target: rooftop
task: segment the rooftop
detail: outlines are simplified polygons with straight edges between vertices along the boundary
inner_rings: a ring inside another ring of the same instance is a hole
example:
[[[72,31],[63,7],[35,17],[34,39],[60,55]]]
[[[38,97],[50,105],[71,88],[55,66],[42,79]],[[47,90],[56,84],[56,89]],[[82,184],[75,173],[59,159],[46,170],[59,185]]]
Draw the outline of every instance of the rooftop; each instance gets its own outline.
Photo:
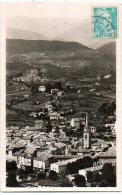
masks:
[[[64,166],[68,164],[69,163],[75,162],[77,160],[81,158],[83,158],[83,156],[80,156],[80,157],[66,160],[57,162],[56,163],[52,163],[52,165]]]
[[[79,169],[79,173],[83,171],[87,172],[88,171],[95,172],[93,171],[98,171],[102,169],[103,165],[98,165],[100,166],[95,166],[87,168],[80,170]]]
[[[25,149],[24,153],[27,154],[33,154],[36,150],[37,149],[29,146]]]
[[[104,157],[102,158],[109,157],[116,157],[116,147],[114,146],[112,147],[111,147],[107,150],[109,151],[103,152],[101,152],[95,155],[94,157]]]

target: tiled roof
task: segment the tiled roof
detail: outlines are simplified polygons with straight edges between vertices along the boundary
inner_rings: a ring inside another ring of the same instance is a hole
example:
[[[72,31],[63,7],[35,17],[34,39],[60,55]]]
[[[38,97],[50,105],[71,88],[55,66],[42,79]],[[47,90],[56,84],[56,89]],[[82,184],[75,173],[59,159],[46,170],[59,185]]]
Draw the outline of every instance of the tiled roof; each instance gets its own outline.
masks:
[[[59,148],[65,147],[66,145],[66,144],[59,142],[54,144],[56,145],[55,146]]]
[[[95,155],[94,157],[104,157],[102,158],[111,157],[116,157],[116,147],[114,146],[112,147],[111,147],[107,150],[109,151],[103,152],[101,152]]]
[[[31,147],[27,147],[24,152],[26,154],[33,154],[36,150],[36,148]]]
[[[33,127],[29,127],[28,131],[39,131],[40,130],[41,132],[41,128]]]
[[[48,160],[50,158],[54,156],[48,153],[42,152],[37,152],[37,157],[33,158],[36,160],[39,160],[44,162]]]
[[[63,166],[67,165],[69,163],[75,162],[77,160],[81,158],[83,158],[83,156],[81,157],[75,158],[62,161],[56,162],[57,163],[52,163],[52,165],[55,164],[53,165]]]
[[[81,172],[82,174],[82,171],[86,171],[85,172],[89,171],[93,172],[94,171],[98,171],[102,169],[103,165],[98,165],[100,166],[95,166],[87,168],[80,170],[79,169],[79,174]]]

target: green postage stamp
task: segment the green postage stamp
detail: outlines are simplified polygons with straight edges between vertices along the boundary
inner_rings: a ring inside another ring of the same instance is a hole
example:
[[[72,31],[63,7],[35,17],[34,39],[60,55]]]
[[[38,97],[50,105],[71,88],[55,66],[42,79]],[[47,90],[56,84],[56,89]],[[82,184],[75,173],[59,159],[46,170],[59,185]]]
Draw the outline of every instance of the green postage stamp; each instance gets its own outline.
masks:
[[[93,9],[93,37],[96,38],[116,38],[117,36],[117,26],[118,28],[117,19],[117,7],[106,7],[108,8],[102,7],[96,7],[94,8]]]

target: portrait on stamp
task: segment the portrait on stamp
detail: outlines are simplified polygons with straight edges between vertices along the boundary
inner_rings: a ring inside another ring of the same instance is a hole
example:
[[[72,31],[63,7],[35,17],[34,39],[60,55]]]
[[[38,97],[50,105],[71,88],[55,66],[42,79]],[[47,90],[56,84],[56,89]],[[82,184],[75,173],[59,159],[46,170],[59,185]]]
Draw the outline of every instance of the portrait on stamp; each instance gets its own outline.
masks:
[[[108,8],[98,7],[100,8],[95,7],[94,9],[93,7],[93,34],[94,38],[116,38],[117,36],[117,26],[118,28],[117,21],[117,7],[106,7]]]

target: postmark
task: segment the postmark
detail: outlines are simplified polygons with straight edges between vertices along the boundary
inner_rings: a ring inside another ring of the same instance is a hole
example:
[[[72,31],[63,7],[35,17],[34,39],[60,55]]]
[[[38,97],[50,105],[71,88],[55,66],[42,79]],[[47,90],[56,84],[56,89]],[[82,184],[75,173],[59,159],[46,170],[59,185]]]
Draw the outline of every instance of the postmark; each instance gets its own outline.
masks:
[[[93,10],[93,18],[92,16],[93,24],[93,37],[96,38],[116,38],[117,36],[117,7],[106,7],[108,8],[102,7],[94,7]]]

